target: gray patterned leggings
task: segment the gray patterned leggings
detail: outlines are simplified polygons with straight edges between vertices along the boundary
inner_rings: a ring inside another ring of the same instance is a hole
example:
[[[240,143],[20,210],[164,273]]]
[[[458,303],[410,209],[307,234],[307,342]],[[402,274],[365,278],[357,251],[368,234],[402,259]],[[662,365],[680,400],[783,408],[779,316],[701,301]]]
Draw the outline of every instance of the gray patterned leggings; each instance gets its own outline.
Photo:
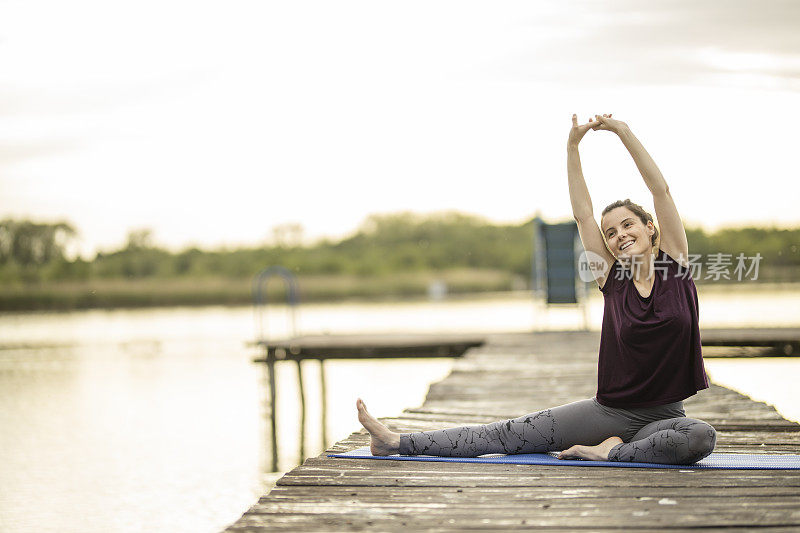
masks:
[[[512,419],[481,425],[422,432],[401,434],[399,453],[403,455],[424,455],[462,457],[475,457],[486,454],[509,454],[540,453],[564,450],[576,444],[593,446],[612,436],[619,436],[624,442],[613,447],[609,454],[609,460],[671,464],[691,464],[709,455],[716,444],[716,431],[711,425],[700,420],[685,417],[682,401],[660,406],[623,409],[603,406],[593,398],[578,401]]]

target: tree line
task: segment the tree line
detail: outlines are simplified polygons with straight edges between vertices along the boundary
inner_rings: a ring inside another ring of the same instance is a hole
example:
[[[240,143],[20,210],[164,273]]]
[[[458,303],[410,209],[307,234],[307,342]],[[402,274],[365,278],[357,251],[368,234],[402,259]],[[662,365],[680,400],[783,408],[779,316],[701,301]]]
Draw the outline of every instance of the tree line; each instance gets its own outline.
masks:
[[[97,253],[93,259],[67,258],[66,251],[77,237],[77,232],[69,222],[45,223],[8,219],[0,222],[0,283],[32,283],[110,279],[128,280],[135,279],[249,278],[268,265],[281,265],[300,275],[388,276],[393,274],[461,269],[502,271],[529,279],[533,247],[533,219],[520,224],[494,224],[480,217],[462,213],[449,212],[425,215],[410,213],[372,215],[351,235],[338,240],[322,240],[312,244],[286,243],[230,249],[205,250],[193,247],[172,251],[154,245],[149,230],[133,231],[120,249]],[[746,227],[722,229],[710,234],[699,228],[686,228],[691,253],[706,256],[717,253],[761,255],[759,281],[800,281],[800,228],[789,229]]]

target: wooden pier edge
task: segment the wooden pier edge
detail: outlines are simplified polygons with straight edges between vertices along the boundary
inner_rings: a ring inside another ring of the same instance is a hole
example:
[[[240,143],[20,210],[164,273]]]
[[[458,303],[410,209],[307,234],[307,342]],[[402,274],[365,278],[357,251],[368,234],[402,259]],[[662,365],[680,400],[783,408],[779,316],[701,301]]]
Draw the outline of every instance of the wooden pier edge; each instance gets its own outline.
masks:
[[[328,458],[327,453],[337,453],[368,445],[368,435],[361,429],[285,475],[226,531],[308,531],[401,530],[422,531],[467,530],[684,531],[699,529],[800,530],[800,471],[657,469],[555,467],[547,466],[359,460]],[[600,333],[572,331],[487,336],[486,342],[457,359],[449,376],[431,386],[423,406],[407,409],[397,418],[382,419],[393,431],[405,432],[486,423],[594,396],[596,384],[596,356]],[[704,420],[718,429],[716,452],[800,454],[800,424],[785,419],[772,407],[714,383],[711,387],[684,401],[687,416]]]

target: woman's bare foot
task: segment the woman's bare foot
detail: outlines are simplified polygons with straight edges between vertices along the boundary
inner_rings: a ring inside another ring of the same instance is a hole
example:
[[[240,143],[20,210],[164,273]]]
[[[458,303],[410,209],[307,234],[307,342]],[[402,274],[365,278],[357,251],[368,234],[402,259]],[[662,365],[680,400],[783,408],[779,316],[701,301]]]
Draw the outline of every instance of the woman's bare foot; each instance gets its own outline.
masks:
[[[370,448],[372,455],[379,456],[384,456],[399,453],[400,434],[392,432],[383,424],[367,412],[365,403],[358,397],[356,405],[358,412],[358,420],[370,434],[371,438]]]
[[[575,445],[566,450],[562,451],[558,456],[559,459],[569,459],[578,458],[592,460],[607,461],[609,453],[613,447],[623,442],[621,438],[614,436],[607,439],[598,445],[592,446]]]

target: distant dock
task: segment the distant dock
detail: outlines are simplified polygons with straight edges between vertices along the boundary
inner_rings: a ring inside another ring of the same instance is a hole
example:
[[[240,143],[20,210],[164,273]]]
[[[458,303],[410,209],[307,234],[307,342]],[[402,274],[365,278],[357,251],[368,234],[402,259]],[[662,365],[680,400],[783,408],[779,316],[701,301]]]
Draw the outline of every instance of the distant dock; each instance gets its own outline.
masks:
[[[800,328],[703,328],[701,332],[701,339],[703,346],[714,347],[750,347],[769,348],[764,355],[779,356],[800,356]]]
[[[259,341],[254,344],[265,350],[266,357],[256,359],[255,362],[268,362],[271,353],[277,359],[286,360],[309,359],[351,359],[374,358],[443,357],[461,356],[467,349],[482,345],[485,340],[483,336],[452,334],[420,334],[406,335],[398,334],[388,335],[330,335],[302,336],[284,340],[272,341]]]
[[[434,357],[458,357],[469,349],[481,346],[490,335],[447,334],[367,334],[363,335],[312,335],[272,341],[258,341],[250,344],[264,349],[264,357],[254,358],[254,362],[267,363],[272,357],[276,360],[389,358]],[[702,345],[706,347],[747,347],[766,348],[762,355],[779,356],[800,356],[800,328],[703,328],[701,332]],[[736,356],[736,352],[728,352],[726,356]]]
[[[528,529],[574,531],[673,531],[703,528],[784,531],[800,529],[800,471],[716,470],[679,469],[591,468],[492,464],[362,460],[327,458],[326,454],[347,451],[368,445],[368,435],[362,429],[283,476],[269,493],[262,496],[228,531],[265,531],[508,530]],[[487,335],[483,344],[470,349],[455,362],[450,376],[431,386],[423,406],[406,409],[401,416],[382,420],[395,431],[406,432],[491,422],[594,396],[599,332],[556,331],[525,334]],[[684,401],[687,416],[703,419],[718,429],[716,452],[743,453],[800,453],[800,424],[783,419],[772,407],[714,383],[711,387]],[[737,342],[759,342],[757,330],[726,330],[742,333]],[[725,342],[726,334],[702,332],[712,342]]]

